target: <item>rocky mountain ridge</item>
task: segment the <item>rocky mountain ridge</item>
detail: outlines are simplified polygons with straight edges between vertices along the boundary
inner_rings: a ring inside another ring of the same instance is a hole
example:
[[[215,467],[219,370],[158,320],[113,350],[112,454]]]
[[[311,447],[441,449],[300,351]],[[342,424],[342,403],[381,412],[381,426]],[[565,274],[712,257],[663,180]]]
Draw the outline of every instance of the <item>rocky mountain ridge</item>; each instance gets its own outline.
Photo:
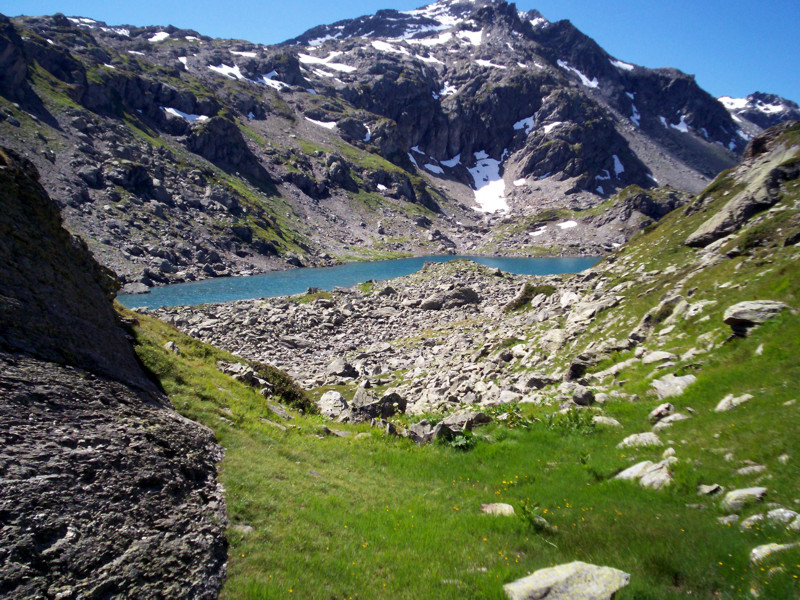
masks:
[[[670,69],[645,69],[611,57],[567,21],[551,23],[535,11],[523,13],[504,1],[456,2],[444,0],[414,12],[389,11],[313,30],[277,47],[236,40],[218,40],[174,27],[111,26],[85,17],[24,17],[0,22],[3,76],[0,86],[0,139],[34,161],[71,230],[83,237],[99,260],[121,276],[128,292],[163,283],[409,253],[478,252],[518,254],[602,254],[628,238],[635,226],[599,227],[596,213],[616,204],[618,192],[633,184],[645,190],[660,184],[697,192],[719,171],[734,164],[747,137],[721,105],[698,87],[692,77]],[[579,225],[567,231],[536,225],[554,214]],[[519,229],[512,241],[505,237],[508,229]]]

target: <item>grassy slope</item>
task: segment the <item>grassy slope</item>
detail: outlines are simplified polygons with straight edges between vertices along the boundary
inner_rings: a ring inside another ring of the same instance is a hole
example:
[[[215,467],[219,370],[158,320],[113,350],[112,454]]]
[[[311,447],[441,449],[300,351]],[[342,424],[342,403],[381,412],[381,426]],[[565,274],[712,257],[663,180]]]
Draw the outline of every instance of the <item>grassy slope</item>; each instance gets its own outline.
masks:
[[[800,591],[800,550],[785,552],[763,566],[748,562],[749,550],[762,543],[796,541],[799,537],[773,525],[741,531],[738,526],[719,525],[717,500],[696,496],[697,483],[718,483],[729,489],[761,484],[769,489],[767,500],[797,510],[800,496],[800,404],[796,384],[800,377],[800,316],[787,312],[743,338],[724,343],[730,330],[720,321],[725,307],[744,299],[780,299],[796,307],[800,302],[800,272],[796,247],[783,248],[782,240],[798,226],[779,210],[757,217],[741,236],[757,226],[764,245],[691,276],[683,286],[689,301],[717,300],[693,319],[678,319],[672,332],[646,341],[647,349],[664,348],[679,355],[689,348],[715,346],[712,352],[681,360],[669,372],[639,365],[622,372],[614,386],[644,399],[638,402],[610,402],[603,411],[624,424],[622,432],[582,426],[548,426],[549,407],[526,407],[529,416],[539,418],[526,429],[492,425],[480,431],[481,441],[469,453],[442,446],[420,448],[360,426],[349,439],[319,435],[323,422],[319,417],[297,415],[286,432],[259,421],[270,414],[256,393],[216,371],[214,364],[223,354],[142,315],[136,333],[140,357],[159,377],[179,411],[212,427],[227,451],[221,470],[232,525],[253,527],[251,533],[232,526],[229,574],[223,598],[503,598],[502,584],[542,567],[577,560],[613,566],[633,574],[631,583],[617,598],[741,598],[755,589],[765,598],[797,598]],[[617,271],[608,275],[612,283],[634,281],[625,303],[600,315],[593,327],[568,349],[574,354],[596,339],[626,336],[638,319],[689,273],[698,251],[677,245],[711,213],[687,216],[680,210],[616,255]],[[666,372],[695,373],[699,381],[673,401],[679,411],[695,410],[695,416],[660,435],[678,454],[673,486],[658,492],[610,479],[615,473],[639,460],[658,459],[664,449],[618,450],[615,445],[626,435],[648,430],[647,413],[659,402],[647,394],[650,380]],[[481,503],[501,501],[517,504],[527,498],[541,506],[541,512],[559,531],[551,535],[537,534],[520,519],[481,516]],[[715,414],[712,409],[726,393],[755,395],[753,400],[729,413]],[[766,474],[745,476],[734,473],[747,459],[766,466]],[[800,192],[793,184],[778,207],[796,210]],[[174,340],[184,352],[180,358],[161,349],[166,340]],[[635,272],[639,268],[660,271],[654,280],[640,282]],[[630,352],[618,354],[597,369],[630,356]],[[765,511],[763,506],[743,510],[743,516]],[[711,209],[727,200],[720,195]]]

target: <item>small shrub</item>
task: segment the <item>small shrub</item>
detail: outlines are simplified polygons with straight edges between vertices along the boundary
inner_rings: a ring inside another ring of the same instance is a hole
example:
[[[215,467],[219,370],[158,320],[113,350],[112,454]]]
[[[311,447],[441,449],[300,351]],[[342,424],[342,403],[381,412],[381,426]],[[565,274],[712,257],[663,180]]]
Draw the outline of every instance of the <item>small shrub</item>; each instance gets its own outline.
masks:
[[[270,382],[273,386],[275,395],[281,398],[283,402],[292,407],[307,413],[315,413],[318,411],[317,407],[307,395],[303,389],[298,386],[290,376],[283,371],[271,365],[255,362],[248,363],[260,377]]]
[[[469,451],[477,445],[478,439],[471,431],[465,430],[448,437],[438,437],[436,442],[442,445],[448,446],[456,450],[463,451]]]
[[[542,510],[538,503],[533,503],[528,499],[520,500],[520,509],[517,514],[524,524],[536,533],[542,533],[553,534],[557,532],[557,527],[552,526],[541,514]]]
[[[594,414],[592,411],[579,409],[571,409],[563,413],[553,413],[547,416],[546,420],[547,428],[555,430],[559,430],[564,434],[592,434],[597,429],[593,420]]]

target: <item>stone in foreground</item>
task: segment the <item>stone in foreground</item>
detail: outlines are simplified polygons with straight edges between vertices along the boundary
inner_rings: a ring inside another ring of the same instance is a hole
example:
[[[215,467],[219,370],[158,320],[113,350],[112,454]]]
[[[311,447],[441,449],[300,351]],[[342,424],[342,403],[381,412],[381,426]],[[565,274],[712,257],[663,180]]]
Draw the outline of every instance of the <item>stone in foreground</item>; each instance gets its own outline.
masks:
[[[512,505],[505,503],[492,503],[490,504],[482,504],[481,509],[481,513],[495,516],[515,516],[515,510]]]
[[[750,552],[750,561],[754,564],[759,564],[763,562],[768,558],[774,554],[800,546],[800,543],[781,544],[773,543],[766,544],[756,547]]]
[[[505,585],[503,589],[510,600],[611,600],[618,590],[628,585],[630,581],[630,575],[622,571],[608,567],[602,567],[578,561],[540,570],[526,577]]]
[[[651,386],[657,395],[659,399],[664,399],[681,395],[689,385],[690,385],[698,379],[693,375],[677,376],[670,374],[652,382]]]
[[[643,433],[630,435],[617,445],[617,448],[631,448],[653,446],[663,446],[662,442],[656,434],[651,432],[645,432]]]
[[[763,487],[755,487],[751,488],[739,489],[727,493],[721,504],[721,508],[727,512],[737,513],[747,505],[756,503],[762,501],[768,490]]]

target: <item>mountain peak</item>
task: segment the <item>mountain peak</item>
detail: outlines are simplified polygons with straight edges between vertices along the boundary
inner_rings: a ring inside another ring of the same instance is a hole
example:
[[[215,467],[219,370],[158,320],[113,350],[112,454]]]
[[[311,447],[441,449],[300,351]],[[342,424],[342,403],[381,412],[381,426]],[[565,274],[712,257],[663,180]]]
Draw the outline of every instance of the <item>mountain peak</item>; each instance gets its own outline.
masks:
[[[488,22],[493,23],[496,16],[530,21],[532,26],[539,26],[548,22],[539,12],[534,10],[527,12],[517,11],[516,6],[503,0],[440,0],[434,3],[410,11],[399,11],[391,9],[381,10],[372,15],[366,15],[312,28],[295,38],[285,41],[284,45],[294,45],[317,46],[330,39],[339,41],[356,37],[402,39],[417,39],[440,33],[474,20],[475,24]]]

